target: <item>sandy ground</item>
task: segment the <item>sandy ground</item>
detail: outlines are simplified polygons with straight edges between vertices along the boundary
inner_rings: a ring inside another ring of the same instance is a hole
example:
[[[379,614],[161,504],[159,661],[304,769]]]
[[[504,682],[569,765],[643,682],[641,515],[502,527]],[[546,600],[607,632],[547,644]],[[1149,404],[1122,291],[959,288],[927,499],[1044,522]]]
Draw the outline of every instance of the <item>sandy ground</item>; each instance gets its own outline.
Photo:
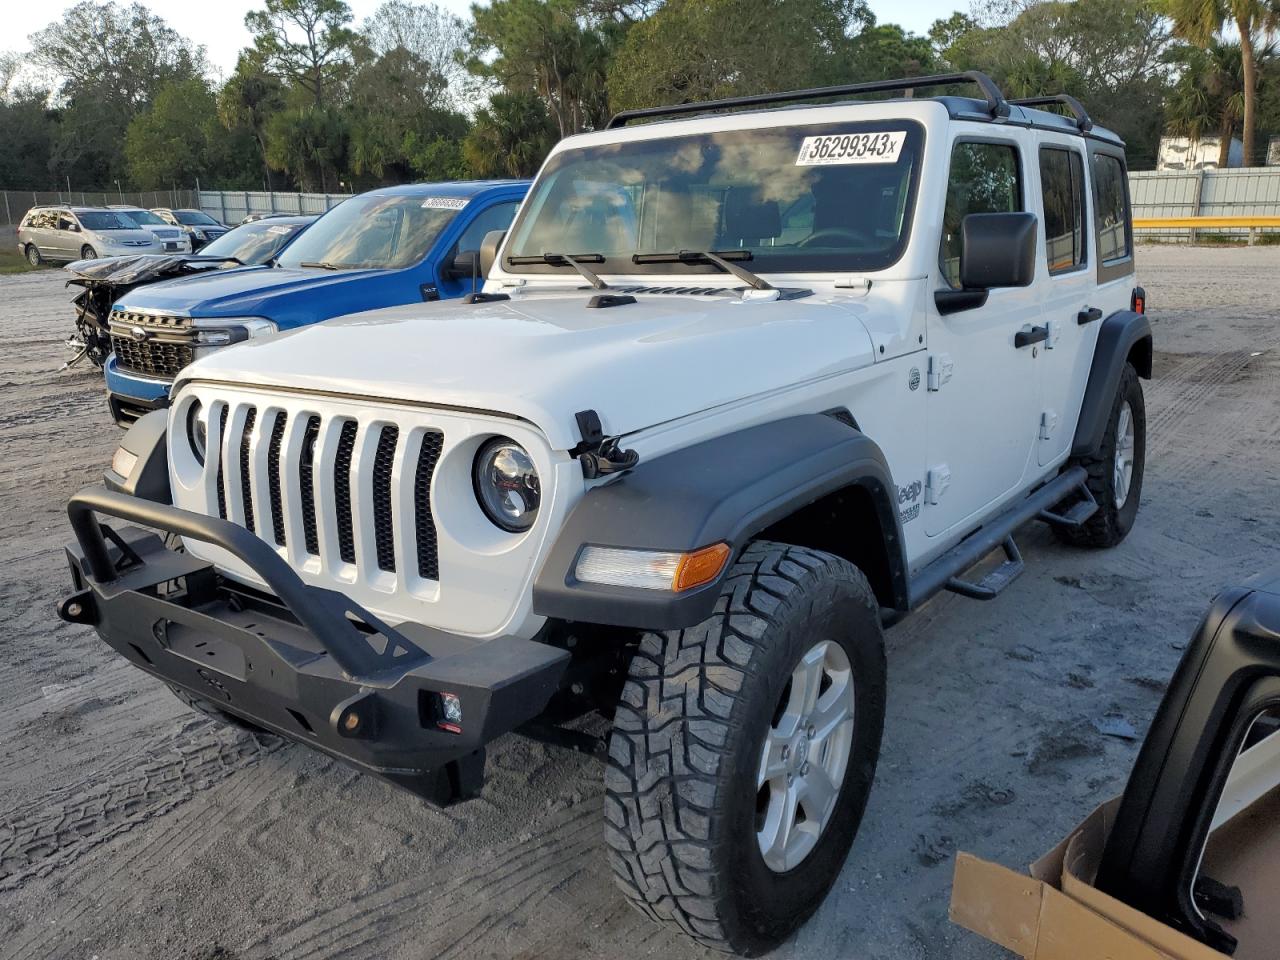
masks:
[[[59,272],[0,277],[0,488],[0,611],[0,704],[0,959],[371,957],[695,957],[703,954],[632,912],[612,886],[602,843],[600,769],[595,761],[511,737],[495,745],[484,798],[443,813],[303,748],[221,730],[187,712],[162,686],[121,662],[86,629],[62,625],[52,611],[66,587],[64,502],[76,488],[97,478],[117,441],[94,370],[57,373],[71,316]],[[1096,733],[1094,720],[1118,716],[1143,732],[1189,634],[1214,591],[1280,558],[1276,505],[1280,466],[1280,249],[1145,247],[1139,259],[1157,336],[1156,380],[1146,385],[1150,430],[1147,480],[1136,530],[1119,549],[1095,554],[1064,549],[1040,528],[1022,534],[1028,573],[994,604],[942,596],[888,634],[891,690],[883,758],[866,821],[836,889],[815,917],[777,957],[993,959],[1001,953],[946,922],[952,858],[961,848],[1017,866],[1037,857],[1099,801],[1121,790],[1137,744]]]

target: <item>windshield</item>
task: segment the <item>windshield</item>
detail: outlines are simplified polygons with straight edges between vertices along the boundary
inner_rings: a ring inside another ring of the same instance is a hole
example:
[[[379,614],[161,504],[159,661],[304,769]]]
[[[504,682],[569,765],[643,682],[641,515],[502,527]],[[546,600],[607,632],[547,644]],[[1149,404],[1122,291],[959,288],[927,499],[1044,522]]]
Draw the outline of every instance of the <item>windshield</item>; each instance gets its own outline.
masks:
[[[217,221],[200,211],[188,210],[173,211],[174,218],[184,225],[217,225]]]
[[[108,211],[86,211],[76,213],[83,228],[96,231],[127,230],[137,229],[136,224],[125,215]]]
[[[132,221],[138,226],[147,225],[151,225],[168,226],[165,222],[155,214],[145,210],[126,210],[124,211],[118,211],[118,214]]]
[[[924,136],[917,122],[899,121],[825,124],[699,134],[569,149],[551,158],[524,208],[505,254],[509,258],[554,253],[603,255],[599,273],[715,272],[708,264],[634,264],[633,255],[701,251],[748,251],[736,259],[750,261],[752,271],[879,270],[896,262],[906,245]],[[564,272],[553,266],[520,264],[514,272]]]
[[[286,268],[308,264],[367,269],[408,267],[422,261],[441,232],[456,215],[458,206],[466,202],[452,198],[413,196],[366,195],[348,199],[322,217],[282,254],[279,263]]]
[[[280,223],[269,219],[238,226],[199,250],[199,256],[233,257],[243,264],[261,264],[270,259],[304,227],[307,223]]]

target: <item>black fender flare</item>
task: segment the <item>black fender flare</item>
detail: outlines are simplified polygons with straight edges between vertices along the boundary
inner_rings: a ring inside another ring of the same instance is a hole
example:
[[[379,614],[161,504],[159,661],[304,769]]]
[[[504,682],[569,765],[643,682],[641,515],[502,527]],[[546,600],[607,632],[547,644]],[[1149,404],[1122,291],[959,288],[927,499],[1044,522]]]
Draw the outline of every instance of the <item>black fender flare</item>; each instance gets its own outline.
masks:
[[[104,485],[110,490],[164,504],[172,504],[167,455],[167,433],[168,409],[152,410],[139,418],[128,428],[118,447],[131,455],[133,460],[115,458],[104,474]],[[118,466],[127,466],[127,476],[116,471]]]
[[[826,495],[856,485],[869,493],[883,532],[895,606],[907,607],[907,576],[895,486],[885,456],[876,443],[860,431],[828,415],[815,413],[783,418],[719,436],[643,462],[614,481],[591,488],[570,512],[537,576],[532,597],[534,614],[556,619],[656,630],[693,626],[712,614],[729,563],[715,581],[681,593],[580,582],[574,575],[579,556],[587,545],[645,550],[687,552],[721,542],[729,544],[734,558],[754,535]]]
[[[1152,375],[1152,334],[1150,322],[1145,315],[1129,310],[1122,310],[1112,314],[1103,321],[1099,333],[1071,451],[1073,457],[1093,456],[1101,446],[1116,392],[1126,363],[1135,346],[1145,343],[1145,349],[1140,350],[1135,363],[1139,376],[1149,380]]]

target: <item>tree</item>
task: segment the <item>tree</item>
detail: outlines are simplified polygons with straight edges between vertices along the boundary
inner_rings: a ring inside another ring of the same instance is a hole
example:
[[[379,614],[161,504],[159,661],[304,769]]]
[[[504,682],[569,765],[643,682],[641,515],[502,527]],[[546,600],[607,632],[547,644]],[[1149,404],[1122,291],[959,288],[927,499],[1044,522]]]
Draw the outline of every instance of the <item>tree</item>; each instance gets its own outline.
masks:
[[[359,66],[351,85],[350,124],[350,158],[353,172],[398,181],[408,179],[426,146],[442,139],[460,140],[467,130],[466,118],[449,107],[445,78],[429,63],[402,46]],[[431,167],[439,166],[439,158],[428,160]]]
[[[150,109],[138,115],[127,127],[124,149],[132,181],[145,189],[172,183],[188,184],[206,173],[210,129],[217,121],[215,98],[205,82],[197,78],[171,82],[159,91]]]
[[[630,27],[608,73],[611,106],[616,110],[652,105],[714,99],[732,95],[792,89],[848,80],[854,60],[852,39],[875,22],[863,0],[669,0],[655,15]]]
[[[470,98],[472,77],[464,65],[462,54],[467,44],[467,27],[463,20],[433,3],[416,4],[402,0],[385,1],[361,26],[361,35],[374,56],[383,57],[398,49],[404,50],[426,65],[441,81],[443,94],[455,108],[465,105]]]
[[[322,107],[326,106],[348,74],[358,36],[347,26],[353,20],[349,7],[341,0],[266,0],[266,9],[245,14],[245,25],[254,37],[254,50],[264,66],[308,93],[312,104]]]
[[[259,154],[265,184],[268,191],[272,190],[271,168],[267,156],[267,123],[271,116],[282,108],[284,102],[281,84],[275,76],[265,70],[257,57],[251,52],[243,52],[238,60],[236,70],[218,94],[218,114],[228,132],[243,128],[250,132]]]
[[[313,104],[289,107],[272,116],[267,127],[268,159],[272,166],[288,173],[303,191],[319,190],[325,192],[337,185],[338,171],[345,166],[348,131],[344,116],[338,109]]]
[[[1171,34],[1159,0],[1012,0],[978,19],[959,15],[935,23],[929,34],[939,55],[955,70],[978,69],[990,74],[1009,97],[1067,93],[1080,97],[1097,121],[1115,130],[1129,145],[1129,163],[1136,168],[1154,164],[1158,141],[1163,128],[1163,102],[1170,80]]]
[[[545,103],[562,137],[598,126],[607,118],[608,102],[605,80],[609,59],[624,26],[614,20],[591,20],[587,6],[580,0],[495,0],[487,6],[473,4],[467,65],[474,75],[495,80],[509,93],[527,91],[537,94]]]
[[[1275,0],[1169,0],[1169,12],[1173,19],[1175,33],[1202,48],[1208,48],[1221,34],[1228,21],[1238,31],[1243,83],[1242,125],[1243,129],[1244,165],[1250,166],[1256,161],[1255,144],[1259,71],[1258,52],[1261,37],[1274,31],[1280,23],[1280,7]]]
[[[1213,42],[1207,48],[1189,47],[1181,51],[1182,71],[1178,81],[1170,92],[1166,106],[1170,131],[1196,141],[1209,134],[1219,137],[1218,167],[1224,169],[1229,165],[1230,147],[1243,111],[1244,89],[1242,58],[1239,44]]]
[[[498,93],[493,95],[488,106],[477,111],[473,126],[463,142],[462,154],[472,175],[479,178],[508,177],[530,177],[535,173],[557,140],[557,128],[541,99],[531,91],[513,93]]]

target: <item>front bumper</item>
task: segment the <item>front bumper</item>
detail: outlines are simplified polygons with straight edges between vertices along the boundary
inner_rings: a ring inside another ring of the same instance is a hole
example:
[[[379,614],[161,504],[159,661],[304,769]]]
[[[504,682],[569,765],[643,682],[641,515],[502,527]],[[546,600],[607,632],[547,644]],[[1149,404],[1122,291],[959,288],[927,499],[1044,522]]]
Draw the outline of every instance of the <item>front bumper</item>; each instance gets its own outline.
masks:
[[[142,415],[153,410],[168,407],[171,382],[132,375],[121,369],[116,356],[111,354],[104,367],[109,408],[114,421],[121,427],[128,427]]]
[[[482,783],[484,745],[539,715],[557,689],[569,660],[569,652],[545,643],[511,638],[477,641],[409,624],[394,630],[339,593],[306,585],[268,543],[238,525],[94,486],[73,497],[68,509],[76,540],[67,550],[75,592],[58,607],[64,621],[94,625],[103,640],[137,667],[268,730],[309,745],[439,804],[473,795]],[[98,523],[98,512],[219,546],[248,564],[273,590],[262,594],[223,579],[210,564],[166,548],[158,535],[131,526],[112,531]],[[461,719],[453,723],[443,714],[444,694],[452,694],[461,706]]]

